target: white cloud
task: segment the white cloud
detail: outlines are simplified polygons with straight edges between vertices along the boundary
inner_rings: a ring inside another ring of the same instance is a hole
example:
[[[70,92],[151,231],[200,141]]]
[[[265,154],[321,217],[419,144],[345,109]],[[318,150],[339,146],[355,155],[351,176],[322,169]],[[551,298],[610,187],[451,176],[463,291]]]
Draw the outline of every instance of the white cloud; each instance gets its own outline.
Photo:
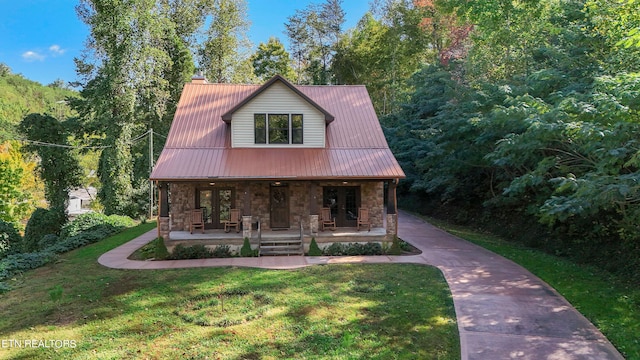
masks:
[[[28,51],[24,53],[23,52],[22,56],[25,60],[30,62],[35,61],[43,61],[45,58],[45,56],[34,51]]]
[[[49,47],[49,51],[54,55],[52,56],[56,56],[64,54],[66,50],[61,48],[59,45],[54,44]]]

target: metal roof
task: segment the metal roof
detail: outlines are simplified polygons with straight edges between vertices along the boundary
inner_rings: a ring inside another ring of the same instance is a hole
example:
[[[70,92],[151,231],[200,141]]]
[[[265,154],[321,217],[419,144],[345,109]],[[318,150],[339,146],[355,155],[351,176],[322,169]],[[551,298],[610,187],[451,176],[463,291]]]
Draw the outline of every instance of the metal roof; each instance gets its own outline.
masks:
[[[406,177],[389,148],[367,92],[365,86],[294,86],[302,94],[333,116],[335,120],[326,126],[326,148],[230,148],[230,125],[223,121],[222,116],[242,103],[261,89],[261,85],[251,85],[187,83],[183,90],[165,146],[150,177],[153,180],[175,181],[223,179],[260,179],[267,180],[290,179],[393,179]]]

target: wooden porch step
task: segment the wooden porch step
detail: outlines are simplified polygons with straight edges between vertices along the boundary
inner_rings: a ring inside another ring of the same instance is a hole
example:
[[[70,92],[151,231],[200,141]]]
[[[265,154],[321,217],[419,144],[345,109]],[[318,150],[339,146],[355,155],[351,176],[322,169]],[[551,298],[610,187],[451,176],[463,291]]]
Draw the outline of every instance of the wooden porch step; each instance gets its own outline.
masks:
[[[261,248],[260,251],[260,256],[276,256],[280,255],[293,256],[300,256],[304,255],[303,251],[301,249],[293,250],[266,250]]]

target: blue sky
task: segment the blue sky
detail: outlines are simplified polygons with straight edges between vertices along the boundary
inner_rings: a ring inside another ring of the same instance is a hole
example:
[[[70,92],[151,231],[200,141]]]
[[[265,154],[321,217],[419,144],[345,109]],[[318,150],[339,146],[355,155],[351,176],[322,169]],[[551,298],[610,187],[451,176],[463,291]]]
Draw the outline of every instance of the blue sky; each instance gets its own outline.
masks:
[[[8,65],[14,73],[20,73],[25,77],[45,85],[62,78],[65,82],[76,80],[73,58],[79,56],[84,46],[89,30],[76,16],[75,7],[78,2],[69,0],[0,0],[0,62]],[[276,36],[285,42],[284,23],[288,16],[293,15],[296,9],[302,9],[310,3],[319,3],[323,0],[248,0],[248,13],[251,24],[249,36],[255,47],[261,42],[267,42],[270,36]],[[343,8],[347,14],[344,29],[352,28],[369,8],[369,0],[343,0]]]

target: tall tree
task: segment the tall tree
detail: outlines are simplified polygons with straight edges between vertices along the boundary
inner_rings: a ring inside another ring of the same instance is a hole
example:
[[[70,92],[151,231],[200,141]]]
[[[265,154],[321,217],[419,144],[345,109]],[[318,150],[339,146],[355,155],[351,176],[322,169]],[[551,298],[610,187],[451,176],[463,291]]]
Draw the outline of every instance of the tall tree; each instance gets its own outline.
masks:
[[[33,169],[24,162],[17,143],[6,142],[0,145],[0,220],[12,223],[16,225],[20,224],[35,207],[34,198],[30,193],[26,183],[31,178],[30,174]]]
[[[51,210],[57,213],[56,218],[66,219],[66,207],[70,190],[81,185],[81,169],[78,162],[76,151],[68,147],[69,132],[61,121],[49,115],[35,114],[29,114],[20,125],[20,130],[29,140],[34,141],[25,146],[26,150],[37,154],[40,160],[38,171],[45,184],[45,195]],[[45,143],[58,145],[44,146]]]
[[[246,77],[248,74],[237,74],[238,72],[247,70],[245,63],[247,57],[245,53],[250,46],[247,34],[249,25],[245,0],[218,0],[213,5],[211,14],[210,25],[206,33],[207,39],[199,51],[199,66],[209,80],[220,83],[234,82],[235,77]]]
[[[139,200],[147,191],[141,188],[148,175],[148,155],[133,147],[137,136],[152,128],[163,132],[167,130],[174,111],[180,89],[194,68],[188,42],[195,38],[195,34],[204,22],[210,2],[203,0],[122,0],[118,1],[96,0],[82,0],[77,8],[78,16],[89,26],[90,34],[84,54],[76,62],[83,87],[82,99],[71,102],[82,118],[83,127],[79,131],[94,133],[105,148],[102,152],[98,172],[102,185],[99,195],[107,213],[117,213],[135,216],[146,211],[138,205],[145,202]]]
[[[284,45],[275,37],[271,37],[267,43],[260,43],[256,52],[252,55],[251,59],[255,75],[263,81],[272,77],[277,74],[279,74],[290,80],[293,80],[295,76],[291,64],[291,59],[289,54],[285,49]]]
[[[294,15],[290,16],[285,24],[287,37],[289,37],[298,77],[297,83],[330,84],[333,78],[330,68],[332,59],[335,53],[335,47],[342,32],[345,14],[341,4],[342,0],[327,0],[321,4],[310,4],[305,9],[297,10]]]
[[[338,83],[347,84],[367,84],[376,110],[380,114],[387,114],[398,108],[399,104],[406,100],[406,94],[409,85],[406,80],[424,64],[437,61],[437,54],[434,50],[433,31],[425,28],[424,19],[429,16],[434,17],[431,9],[417,6],[412,1],[398,0],[390,0],[378,5],[377,18],[370,12],[364,15],[356,27],[341,38],[337,46],[337,51],[332,64],[332,68]]]

